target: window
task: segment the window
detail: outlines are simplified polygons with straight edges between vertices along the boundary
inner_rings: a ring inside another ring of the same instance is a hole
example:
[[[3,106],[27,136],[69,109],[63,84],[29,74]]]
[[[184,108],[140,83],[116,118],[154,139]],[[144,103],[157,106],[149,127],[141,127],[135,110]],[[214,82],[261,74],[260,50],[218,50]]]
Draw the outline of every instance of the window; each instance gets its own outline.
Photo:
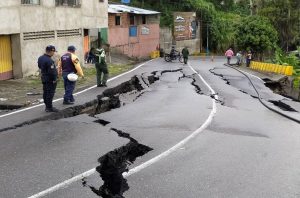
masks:
[[[118,26],[120,25],[121,21],[121,17],[119,16],[115,16],[115,25]]]
[[[104,2],[104,0],[99,0],[99,2]]]
[[[36,5],[40,5],[40,0],[21,0],[21,4],[29,4]]]
[[[132,37],[136,37],[137,35],[137,26],[130,26],[129,29],[129,36]]]
[[[146,15],[142,15],[142,24],[146,24]]]
[[[76,7],[80,7],[80,0],[55,0],[56,4],[56,6],[65,6]]]
[[[135,23],[135,19],[134,15],[130,15],[130,25],[134,25]]]

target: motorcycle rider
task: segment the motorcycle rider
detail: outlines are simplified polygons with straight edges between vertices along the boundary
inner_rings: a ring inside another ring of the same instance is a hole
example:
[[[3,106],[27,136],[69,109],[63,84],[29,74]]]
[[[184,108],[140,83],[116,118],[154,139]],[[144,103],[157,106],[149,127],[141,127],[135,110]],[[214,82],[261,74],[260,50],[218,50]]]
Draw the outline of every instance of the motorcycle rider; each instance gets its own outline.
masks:
[[[176,47],[172,46],[170,53],[171,60],[175,60],[176,58],[176,54],[179,52],[174,48]]]

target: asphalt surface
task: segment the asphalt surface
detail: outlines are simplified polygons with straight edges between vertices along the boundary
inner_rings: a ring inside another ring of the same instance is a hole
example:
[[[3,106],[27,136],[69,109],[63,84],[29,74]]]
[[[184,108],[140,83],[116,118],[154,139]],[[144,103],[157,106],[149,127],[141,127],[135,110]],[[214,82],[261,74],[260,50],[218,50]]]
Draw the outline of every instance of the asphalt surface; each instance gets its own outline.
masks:
[[[91,117],[86,114],[62,119],[42,121],[18,127],[0,133],[0,158],[1,162],[0,177],[0,198],[28,197],[74,176],[98,166],[97,158],[128,143],[128,139],[119,137],[110,128],[115,128],[127,133],[141,144],[150,146],[153,150],[138,159],[129,168],[133,168],[140,165],[167,150],[195,131],[206,121],[212,110],[212,98],[207,87],[188,66],[177,63],[167,63],[160,59],[156,59],[130,73],[109,82],[109,89],[129,80],[134,75],[141,75],[145,81],[143,90],[120,94],[121,107]],[[220,58],[212,62],[192,58],[189,63],[210,85],[218,94],[220,101],[217,101],[217,112],[210,125],[192,140],[166,157],[126,178],[130,188],[124,193],[124,197],[250,197],[300,197],[300,125],[268,110],[254,97],[255,93],[246,78],[238,72],[223,65],[224,59]],[[42,106],[23,112],[1,118],[0,130],[47,115]],[[275,94],[265,87],[260,79],[250,77],[266,102],[283,112],[295,117],[299,116],[299,112],[286,112],[267,100],[282,100],[300,112],[299,104]],[[82,186],[82,181],[78,181],[65,188],[52,193],[45,197],[98,197],[90,189]],[[76,103],[80,104],[93,100],[103,92],[104,88],[95,88],[76,96]],[[87,183],[98,188],[104,183],[98,173],[86,178]],[[159,80],[149,86],[146,79],[154,70]],[[110,123],[104,126],[94,121],[100,119]],[[62,110],[64,107],[59,100],[55,106]]]

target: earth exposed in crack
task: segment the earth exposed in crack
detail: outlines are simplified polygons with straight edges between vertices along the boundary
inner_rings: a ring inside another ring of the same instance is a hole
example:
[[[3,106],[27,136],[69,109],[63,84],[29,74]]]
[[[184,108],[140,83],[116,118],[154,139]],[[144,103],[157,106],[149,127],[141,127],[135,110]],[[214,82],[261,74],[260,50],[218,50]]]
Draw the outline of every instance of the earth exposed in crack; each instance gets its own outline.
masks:
[[[289,105],[286,104],[281,101],[278,101],[270,100],[268,101],[274,104],[274,105],[285,111],[296,112],[297,112],[296,110]]]
[[[133,164],[136,158],[144,155],[153,149],[147,146],[138,143],[135,139],[131,138],[129,134],[124,132],[120,130],[114,129],[112,128],[111,130],[116,132],[121,137],[127,138],[131,141],[129,143],[121,147],[114,150],[99,158],[98,161],[100,165],[96,167],[96,171],[100,174],[101,177],[104,182],[104,184],[98,189],[92,186],[88,186],[95,194],[104,198],[123,198],[123,193],[129,189],[127,181],[122,174],[128,171],[128,165]],[[83,186],[87,186],[86,181],[83,180]]]

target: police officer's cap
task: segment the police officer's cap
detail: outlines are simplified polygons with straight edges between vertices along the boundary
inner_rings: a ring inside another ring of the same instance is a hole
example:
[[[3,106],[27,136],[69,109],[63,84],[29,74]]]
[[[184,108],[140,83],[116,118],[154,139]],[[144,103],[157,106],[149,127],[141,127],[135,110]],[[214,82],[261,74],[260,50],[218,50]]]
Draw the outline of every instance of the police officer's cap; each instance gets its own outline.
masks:
[[[71,45],[67,47],[69,48],[66,50],[71,51],[75,51],[76,50],[75,46]]]
[[[48,45],[46,48],[47,53],[48,52],[52,51],[56,52],[56,50],[55,46],[51,45]]]

